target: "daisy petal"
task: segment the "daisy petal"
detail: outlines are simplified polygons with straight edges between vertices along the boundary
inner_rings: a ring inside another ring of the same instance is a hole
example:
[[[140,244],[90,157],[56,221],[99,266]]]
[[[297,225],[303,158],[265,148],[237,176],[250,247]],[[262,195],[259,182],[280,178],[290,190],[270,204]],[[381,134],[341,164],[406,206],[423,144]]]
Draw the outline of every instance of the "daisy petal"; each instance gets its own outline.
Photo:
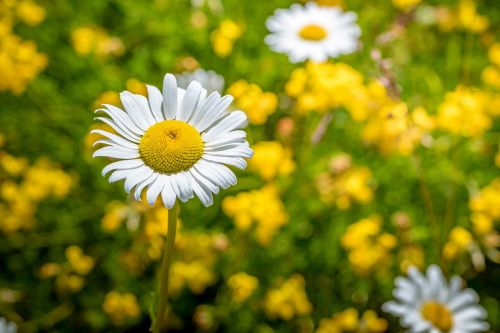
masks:
[[[168,120],[175,119],[177,110],[177,84],[175,76],[171,74],[166,74],[164,78],[163,85],[163,114],[165,119]]]

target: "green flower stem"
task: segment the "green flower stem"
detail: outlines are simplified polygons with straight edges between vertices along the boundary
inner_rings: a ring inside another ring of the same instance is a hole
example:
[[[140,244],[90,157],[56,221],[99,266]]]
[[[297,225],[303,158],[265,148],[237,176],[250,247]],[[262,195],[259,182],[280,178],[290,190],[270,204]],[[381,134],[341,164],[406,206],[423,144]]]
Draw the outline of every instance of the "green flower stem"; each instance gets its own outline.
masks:
[[[165,324],[164,322],[166,309],[168,298],[169,275],[170,265],[174,249],[177,223],[177,218],[179,210],[179,205],[177,200],[172,209],[169,210],[168,215],[168,231],[162,259],[160,278],[160,286],[159,305],[154,329],[154,333],[160,333]]]

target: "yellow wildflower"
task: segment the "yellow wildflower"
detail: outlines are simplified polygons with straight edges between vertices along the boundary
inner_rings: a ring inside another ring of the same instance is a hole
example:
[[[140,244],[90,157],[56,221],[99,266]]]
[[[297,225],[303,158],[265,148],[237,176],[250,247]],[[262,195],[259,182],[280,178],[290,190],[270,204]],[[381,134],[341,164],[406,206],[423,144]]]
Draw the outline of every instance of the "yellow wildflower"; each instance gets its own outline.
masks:
[[[76,245],[72,245],[66,249],[65,255],[67,259],[73,270],[77,273],[81,275],[86,275],[93,269],[94,265],[94,260],[92,257],[84,255],[82,249]]]
[[[288,222],[288,216],[278,194],[278,190],[273,184],[269,184],[261,189],[248,192],[241,192],[234,196],[227,197],[223,200],[222,207],[225,214],[233,218],[237,228],[244,231],[249,230],[254,224],[257,241],[262,245],[268,245],[272,240],[282,226]]]
[[[421,2],[423,0],[392,0],[392,4],[397,8],[404,11],[409,11],[411,10]]]
[[[137,300],[136,296],[131,293],[120,293],[116,291],[112,291],[107,294],[105,298],[102,306],[105,313],[110,317],[114,325],[120,326],[124,324],[128,321],[138,319],[141,313],[141,310]]]
[[[369,185],[372,177],[371,172],[367,167],[354,167],[351,163],[351,156],[344,154],[340,154],[330,159],[330,168],[329,172],[325,172],[318,175],[316,179],[316,186],[320,195],[321,200],[328,204],[335,203],[339,209],[348,209],[354,200],[361,203],[366,203],[372,200],[373,196],[373,192]]]
[[[388,327],[388,324],[386,320],[378,317],[374,311],[368,310],[364,312],[361,318],[360,318],[357,310],[353,308],[349,308],[339,313],[336,313],[330,318],[321,319],[318,327],[314,333],[341,333],[345,332],[364,333],[381,333],[386,331]]]
[[[34,2],[29,0],[24,0],[26,1],[21,1],[17,4],[16,11],[17,16],[24,22],[29,25],[34,26],[40,24],[44,19],[46,14],[44,8],[38,5]]]
[[[382,221],[380,217],[376,216],[363,219],[349,226],[341,239],[342,246],[349,252],[348,258],[353,268],[358,274],[365,275],[371,273],[375,268],[380,269],[387,260],[390,255],[390,250],[396,246],[398,240],[392,234],[382,232]]]
[[[235,98],[234,102],[236,106],[247,114],[250,123],[258,125],[264,124],[267,120],[268,116],[274,113],[276,109],[278,100],[275,94],[271,92],[263,92],[259,86],[255,84],[250,84],[243,80],[239,80],[229,87],[227,92]]]
[[[312,305],[309,301],[305,289],[305,280],[300,274],[295,274],[287,280],[283,281],[275,288],[268,291],[264,299],[264,311],[269,318],[279,318],[285,320],[289,320],[296,316],[300,316],[310,314],[312,311]]]
[[[279,175],[286,176],[292,173],[295,169],[295,162],[291,159],[292,153],[290,149],[283,147],[281,143],[274,141],[265,141],[257,143],[253,146],[254,154],[252,158],[249,162],[249,169],[258,173],[263,179],[268,181],[273,179]]]
[[[490,115],[489,104],[490,98],[486,93],[477,89],[460,86],[455,91],[447,93],[445,97],[445,101],[439,105],[438,112],[437,123],[440,128],[446,131],[468,137],[480,137],[485,131],[491,127],[492,123]]]
[[[238,273],[231,275],[227,281],[227,284],[232,293],[232,297],[237,303],[241,303],[248,299],[252,294],[259,284],[259,282],[257,278],[248,274],[244,272],[238,272]]]
[[[462,227],[458,226],[453,228],[449,235],[449,239],[445,246],[443,250],[443,255],[446,259],[450,260],[455,258],[462,253],[468,250],[473,241],[472,235],[469,231]]]
[[[99,56],[113,55],[118,56],[122,55],[124,51],[124,46],[121,40],[116,37],[110,37],[106,31],[100,27],[88,26],[82,26],[84,27],[79,27],[72,31],[71,38],[72,46],[77,53],[81,55],[86,55],[95,54]]]
[[[5,91],[9,91],[15,94],[21,94],[26,88],[28,83],[32,81],[46,66],[48,61],[45,55],[37,52],[37,45],[32,41],[24,41],[18,35],[8,34],[1,37],[0,44],[0,74],[0,92]]]
[[[117,230],[121,225],[123,221],[127,215],[129,211],[129,206],[117,201],[113,201],[107,205],[106,209],[106,213],[103,217],[101,221],[101,225],[104,230],[108,232],[112,232]]]
[[[222,21],[218,28],[212,32],[211,37],[212,46],[217,56],[222,57],[226,57],[232,52],[233,46],[236,40],[240,38],[243,31],[241,27],[232,20],[227,19]]]

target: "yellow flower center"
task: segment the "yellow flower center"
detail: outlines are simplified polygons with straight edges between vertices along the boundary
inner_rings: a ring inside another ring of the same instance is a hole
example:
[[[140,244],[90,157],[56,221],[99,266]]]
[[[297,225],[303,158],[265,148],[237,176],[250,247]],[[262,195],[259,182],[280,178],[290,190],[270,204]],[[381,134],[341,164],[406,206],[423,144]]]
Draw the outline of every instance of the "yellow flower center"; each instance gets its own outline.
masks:
[[[189,169],[193,165],[200,159],[203,153],[204,149],[203,141],[198,131],[190,125],[184,122],[176,120],[167,120],[158,123],[152,126],[146,131],[139,144],[139,151],[144,163],[156,171],[165,174],[170,174]]]
[[[322,27],[318,25],[312,24],[303,27],[299,32],[299,36],[304,39],[308,40],[317,41],[324,39],[327,35],[327,31]]]
[[[423,318],[431,323],[442,332],[448,332],[452,328],[453,322],[452,314],[448,308],[444,305],[440,303],[431,301],[423,304],[421,308],[421,314]]]

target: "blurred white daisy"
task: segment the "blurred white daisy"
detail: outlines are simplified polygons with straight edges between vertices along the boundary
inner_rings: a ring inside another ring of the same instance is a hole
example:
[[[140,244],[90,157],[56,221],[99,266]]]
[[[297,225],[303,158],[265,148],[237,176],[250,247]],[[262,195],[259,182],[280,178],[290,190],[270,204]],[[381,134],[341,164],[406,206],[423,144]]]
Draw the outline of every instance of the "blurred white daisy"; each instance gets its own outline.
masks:
[[[271,34],[265,37],[265,41],[274,51],[287,54],[292,63],[310,60],[317,62],[323,62],[332,57],[337,57],[343,54],[353,53],[357,48],[357,44],[361,31],[356,22],[357,15],[352,12],[343,12],[339,7],[322,7],[313,2],[309,2],[303,6],[294,3],[289,9],[277,9],[273,15],[267,19],[266,24]]]
[[[211,70],[205,70],[200,68],[193,71],[186,71],[180,74],[176,74],[177,81],[180,88],[187,89],[188,85],[193,81],[197,81],[206,89],[208,94],[216,91],[220,93],[223,91],[224,85],[224,79],[222,76]]]
[[[16,324],[12,322],[8,322],[4,317],[0,318],[0,333],[15,333],[17,332],[17,328]]]
[[[475,291],[469,288],[463,289],[461,277],[453,276],[448,284],[444,277],[440,268],[434,264],[428,267],[426,275],[421,274],[415,267],[410,268],[408,272],[409,278],[399,277],[395,278],[395,287],[393,294],[397,301],[391,301],[384,304],[382,308],[383,310],[399,317],[401,325],[408,328],[410,332],[451,333],[463,333],[482,332],[489,329],[489,325],[485,321],[487,314],[483,307],[478,304],[479,298]]]
[[[240,129],[246,126],[247,118],[244,112],[239,111],[227,112],[233,98],[229,96],[222,97],[218,92],[214,92],[207,97],[207,91],[196,81],[191,82],[186,89],[179,88],[174,75],[166,74],[163,85],[163,93],[155,87],[147,85],[148,98],[125,91],[120,94],[121,101],[124,106],[124,111],[117,107],[105,104],[105,108],[95,111],[105,113],[108,117],[99,117],[95,118],[112,127],[117,134],[99,130],[91,131],[107,137],[95,143],[107,145],[94,152],[93,157],[103,156],[120,160],[107,165],[103,170],[103,175],[112,172],[109,178],[110,183],[125,179],[124,189],[128,192],[135,188],[135,198],[139,201],[142,190],[147,189],[146,196],[152,206],[160,195],[166,208],[172,208],[177,198],[184,203],[196,195],[206,207],[212,204],[212,193],[217,194],[220,188],[227,188],[236,183],[236,175],[225,165],[229,165],[244,169],[247,165],[245,158],[250,158],[253,154],[246,139],[246,133]]]

